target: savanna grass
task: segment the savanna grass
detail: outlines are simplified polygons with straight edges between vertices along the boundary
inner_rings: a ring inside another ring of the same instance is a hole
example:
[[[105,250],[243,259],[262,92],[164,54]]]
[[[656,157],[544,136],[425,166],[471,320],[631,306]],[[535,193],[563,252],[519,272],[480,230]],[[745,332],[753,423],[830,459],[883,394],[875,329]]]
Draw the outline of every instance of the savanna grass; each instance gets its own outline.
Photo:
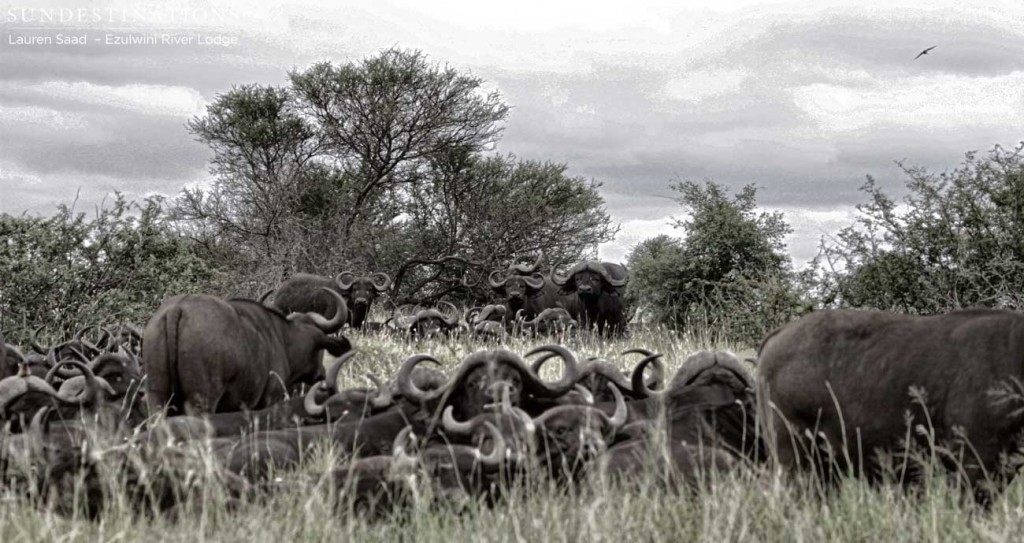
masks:
[[[857,480],[843,480],[837,487],[824,490],[811,474],[783,477],[762,466],[744,466],[729,474],[715,475],[701,492],[672,492],[659,485],[654,474],[628,485],[610,483],[597,475],[573,487],[559,486],[533,472],[516,483],[496,506],[473,502],[439,503],[431,498],[431,486],[412,479],[409,505],[372,520],[354,513],[349,502],[322,475],[343,460],[328,447],[320,447],[298,469],[274,473],[267,489],[237,498],[225,489],[211,456],[200,450],[166,455],[164,468],[187,482],[182,504],[171,513],[158,514],[140,505],[140,497],[120,494],[128,471],[113,466],[100,474],[105,506],[95,519],[86,518],[86,490],[81,477],[56,487],[60,495],[36,496],[20,488],[0,488],[0,541],[236,541],[244,543],[310,541],[416,541],[420,542],[485,541],[766,541],[1020,541],[1024,530],[1024,488],[1019,481],[1009,486],[987,510],[978,506],[943,475],[929,476],[918,492],[909,492],[897,483],[870,484]],[[396,337],[350,335],[360,354],[344,372],[345,386],[363,386],[366,372],[391,377],[406,356],[420,351],[435,354],[450,371],[468,352],[498,346],[466,340],[411,342]],[[617,356],[627,348],[644,347],[664,354],[669,377],[689,353],[700,348],[730,348],[742,358],[752,356],[753,350],[699,335],[646,330],[624,340],[606,341],[568,337],[563,342],[579,356],[604,356],[627,367],[637,359]],[[543,340],[517,339],[501,346],[522,354]],[[91,452],[102,455],[113,445],[97,437]],[[557,364],[544,371],[558,373]]]

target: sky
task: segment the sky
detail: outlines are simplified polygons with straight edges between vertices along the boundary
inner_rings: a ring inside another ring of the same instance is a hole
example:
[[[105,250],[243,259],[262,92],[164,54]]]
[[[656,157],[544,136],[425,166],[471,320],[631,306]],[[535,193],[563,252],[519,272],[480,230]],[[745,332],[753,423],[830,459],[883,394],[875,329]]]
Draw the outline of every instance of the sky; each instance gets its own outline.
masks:
[[[1015,145],[1024,138],[1024,0],[965,4],[961,2],[718,1],[714,2],[640,1],[603,6],[593,1],[522,0],[512,3],[414,0],[263,2],[214,0],[156,2],[15,0],[0,7],[0,213],[50,215],[61,201],[91,210],[117,189],[132,197],[176,194],[184,187],[208,183],[210,151],[188,133],[185,123],[235,84],[285,84],[288,71],[326,60],[338,63],[357,61],[391,47],[423,50],[431,59],[482,78],[512,109],[497,151],[518,157],[567,163],[570,174],[600,181],[608,212],[621,228],[617,240],[599,247],[602,259],[623,262],[633,244],[656,234],[681,235],[670,224],[686,216],[669,185],[677,180],[713,181],[737,190],[750,182],[758,186],[758,202],[767,210],[783,212],[795,231],[786,242],[798,267],[815,255],[821,238],[851,224],[868,174],[890,193],[900,195],[905,178],[897,162],[941,172],[954,168],[968,151]],[[120,44],[108,37],[172,36],[191,43]],[[29,43],[47,35],[52,43]]]

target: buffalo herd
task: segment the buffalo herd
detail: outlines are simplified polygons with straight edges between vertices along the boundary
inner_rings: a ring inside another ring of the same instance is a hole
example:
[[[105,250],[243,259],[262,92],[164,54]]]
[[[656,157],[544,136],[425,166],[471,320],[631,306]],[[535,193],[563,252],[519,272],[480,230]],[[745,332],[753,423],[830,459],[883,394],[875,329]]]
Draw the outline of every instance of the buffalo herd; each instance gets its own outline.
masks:
[[[166,299],[141,330],[131,325],[90,326],[61,344],[43,345],[35,329],[28,349],[0,341],[0,487],[22,488],[57,500],[71,480],[85,486],[88,513],[98,516],[111,498],[100,468],[112,465],[123,491],[151,509],[173,512],[188,494],[180,483],[196,468],[185,461],[203,451],[207,471],[234,499],[286,485],[291,470],[326,446],[340,459],[324,479],[340,500],[371,516],[410,501],[424,483],[435,499],[447,502],[500,500],[523,477],[542,476],[568,486],[597,474],[625,485],[652,484],[696,493],[723,473],[765,465],[759,476],[812,474],[826,492],[845,476],[914,484],[929,461],[986,504],[1011,480],[1024,417],[1024,315],[1007,310],[967,309],[929,317],[854,310],[818,310],[773,331],[762,341],[752,368],[729,351],[701,350],[688,355],[669,379],[661,354],[637,347],[613,358],[583,357],[549,338],[594,331],[598,338],[627,334],[624,266],[587,260],[562,273],[541,273],[538,263],[494,271],[487,280],[500,301],[462,311],[447,301],[432,307],[398,307],[384,324],[369,321],[371,305],[392,286],[388,275],[344,272],[333,278],[298,274],[258,301],[186,294]],[[366,387],[340,387],[340,371],[369,356],[352,346],[348,329],[408,336],[424,346],[433,338],[457,336],[480,339],[450,372],[433,353],[415,354],[398,363],[392,376],[367,375]],[[525,352],[510,351],[508,339],[517,334],[536,339],[539,346]],[[111,436],[101,448],[95,436]]]

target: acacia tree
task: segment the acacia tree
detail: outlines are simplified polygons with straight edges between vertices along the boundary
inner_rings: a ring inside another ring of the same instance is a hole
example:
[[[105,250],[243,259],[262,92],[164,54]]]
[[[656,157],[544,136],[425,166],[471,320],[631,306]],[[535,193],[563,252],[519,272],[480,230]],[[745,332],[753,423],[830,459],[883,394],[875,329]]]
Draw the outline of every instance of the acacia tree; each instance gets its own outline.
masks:
[[[463,290],[490,266],[543,248],[559,258],[576,259],[589,247],[610,237],[612,231],[595,183],[565,175],[566,165],[518,161],[513,157],[483,156],[499,139],[508,109],[496,92],[482,93],[483,81],[449,67],[430,64],[421,52],[391,49],[359,62],[337,65],[325,62],[291,72],[287,89],[244,86],[219,97],[204,116],[193,119],[189,129],[214,150],[211,187],[184,192],[177,213],[187,233],[233,265],[243,292],[253,294],[298,270],[331,275],[343,269],[386,271],[400,277],[405,296],[434,297]]]
[[[291,72],[290,77],[299,107],[316,122],[336,163],[351,175],[353,182],[349,188],[351,209],[344,221],[346,235],[368,210],[365,203],[376,195],[421,181],[431,161],[454,150],[476,152],[497,141],[502,131],[500,123],[509,114],[497,91],[481,96],[482,79],[459,73],[455,68],[430,65],[421,52],[391,49],[357,64],[337,66],[327,62],[317,64],[303,72]]]
[[[864,307],[912,313],[935,313],[968,306],[995,306],[1019,309],[1024,307],[1024,169],[1024,142],[1010,150],[997,145],[986,156],[968,152],[963,163],[953,171],[935,174],[923,168],[900,165],[907,177],[907,194],[901,207],[869,177],[863,188],[870,200],[858,206],[859,215],[854,225],[840,231],[831,243],[826,243],[810,274],[824,305]]]

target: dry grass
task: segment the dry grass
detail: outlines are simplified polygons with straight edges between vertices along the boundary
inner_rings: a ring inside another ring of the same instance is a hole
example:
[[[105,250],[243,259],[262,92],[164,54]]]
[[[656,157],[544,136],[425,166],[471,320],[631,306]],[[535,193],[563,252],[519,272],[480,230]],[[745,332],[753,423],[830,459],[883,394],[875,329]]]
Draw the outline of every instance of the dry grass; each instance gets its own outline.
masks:
[[[231,503],[222,487],[211,481],[210,459],[200,454],[191,459],[191,470],[181,476],[192,479],[204,506],[191,498],[176,519],[140,511],[135,499],[122,495],[107,500],[108,506],[96,520],[85,519],[80,511],[58,511],[51,501],[17,490],[0,490],[0,541],[237,541],[246,543],[308,541],[573,541],[958,541],[1019,541],[1024,529],[1024,488],[1020,482],[1011,485],[987,511],[980,508],[940,477],[927,481],[922,492],[909,493],[894,485],[871,485],[858,481],[845,481],[838,490],[821,495],[813,481],[800,477],[784,481],[764,467],[751,467],[717,478],[703,493],[671,493],[648,481],[630,487],[610,486],[597,479],[574,489],[558,488],[541,479],[528,478],[520,488],[511,489],[503,502],[493,507],[471,502],[456,507],[431,502],[427,486],[418,485],[420,498],[413,505],[373,522],[352,512],[321,477],[337,459],[328,451],[320,451],[298,470],[279,474],[280,481],[269,491]],[[415,352],[431,352],[452,368],[463,355],[486,346],[466,341],[411,343],[392,338],[352,336],[360,354],[344,374],[349,386],[363,385],[365,372],[391,376],[405,357]],[[705,347],[730,348],[742,357],[753,355],[750,349],[697,337],[654,331],[634,334],[631,339],[611,342],[564,340],[579,356],[602,355],[629,365],[635,358],[623,360],[616,354],[630,347],[646,347],[665,354],[670,375],[690,351]],[[60,490],[61,503],[84,499],[80,486]],[[536,345],[536,341],[516,340],[506,347],[521,354]],[[105,474],[109,488],[120,488],[122,474]]]

